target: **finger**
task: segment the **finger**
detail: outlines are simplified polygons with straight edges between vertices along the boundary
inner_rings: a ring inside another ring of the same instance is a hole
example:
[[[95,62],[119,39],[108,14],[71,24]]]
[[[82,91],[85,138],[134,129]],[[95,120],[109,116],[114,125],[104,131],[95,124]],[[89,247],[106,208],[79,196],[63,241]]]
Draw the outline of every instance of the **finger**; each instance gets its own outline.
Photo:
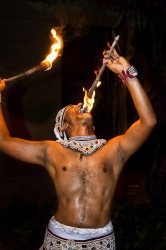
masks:
[[[118,59],[117,58],[114,53],[114,50],[110,55],[110,59],[114,60]]]
[[[110,50],[105,51],[103,52],[104,56],[104,59],[110,59],[112,63],[116,58],[113,53],[113,51],[110,55]]]
[[[104,57],[107,52],[105,49],[103,52],[103,55]]]
[[[6,79],[1,79],[0,77],[0,83],[4,85],[6,84]]]
[[[105,49],[103,53],[105,59],[108,59],[109,57],[109,50],[106,51]]]
[[[112,62],[116,59],[112,53],[109,57],[109,58],[111,61]]]
[[[120,57],[120,56],[117,52],[115,48],[114,48],[113,52],[116,59],[119,59]]]

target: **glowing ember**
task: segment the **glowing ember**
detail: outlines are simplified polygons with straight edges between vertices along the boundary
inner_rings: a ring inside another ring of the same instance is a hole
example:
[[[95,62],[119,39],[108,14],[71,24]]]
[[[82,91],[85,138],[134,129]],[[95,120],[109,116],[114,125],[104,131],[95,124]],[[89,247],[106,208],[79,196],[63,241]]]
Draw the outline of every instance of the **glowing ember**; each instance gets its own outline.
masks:
[[[50,63],[49,64],[50,66],[46,69],[48,70],[52,67],[52,63],[57,57],[59,52],[62,47],[62,39],[58,36],[57,35],[55,29],[52,29],[51,32],[53,36],[54,40],[55,38],[55,42],[51,47],[51,52],[46,58],[44,61],[45,63],[46,61]]]
[[[99,81],[97,85],[98,88],[101,84],[101,81]]]
[[[96,79],[97,79],[99,72],[99,70],[94,70],[95,76],[96,74]],[[101,81],[97,81],[97,83],[96,87],[99,87],[101,83]]]

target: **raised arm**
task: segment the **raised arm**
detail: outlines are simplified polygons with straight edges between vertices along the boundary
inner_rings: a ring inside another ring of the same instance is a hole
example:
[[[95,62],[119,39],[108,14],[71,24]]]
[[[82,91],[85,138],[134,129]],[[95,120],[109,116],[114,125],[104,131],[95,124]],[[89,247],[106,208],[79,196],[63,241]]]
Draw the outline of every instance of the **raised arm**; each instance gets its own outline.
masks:
[[[143,144],[150,134],[155,126],[157,121],[156,116],[149,99],[138,79],[135,75],[137,75],[135,71],[131,66],[129,62],[124,58],[118,55],[115,49],[111,58],[107,58],[107,53],[104,57],[103,63],[105,63],[108,68],[120,76],[123,82],[127,87],[131,95],[134,104],[140,118],[134,123],[131,126],[124,135],[118,137],[119,139],[119,148],[123,157],[125,162],[134,152],[138,151],[136,150]],[[134,77],[133,75],[134,72]]]
[[[2,111],[1,98],[1,94],[5,87],[5,80],[1,80],[3,81],[0,81],[0,151],[4,152],[10,156],[23,161],[36,164],[44,165],[44,155],[45,143],[38,142],[34,142],[10,137],[10,134],[5,121],[4,118]]]

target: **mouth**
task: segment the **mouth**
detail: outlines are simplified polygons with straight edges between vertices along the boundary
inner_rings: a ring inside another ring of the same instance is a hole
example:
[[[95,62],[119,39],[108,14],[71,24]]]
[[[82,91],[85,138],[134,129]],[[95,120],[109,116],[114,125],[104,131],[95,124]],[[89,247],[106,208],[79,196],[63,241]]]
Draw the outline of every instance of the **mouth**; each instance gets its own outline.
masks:
[[[79,113],[84,114],[84,113],[88,113],[87,109],[82,107],[79,109]]]
[[[88,112],[86,108],[83,108],[82,102],[81,104],[78,104],[78,112],[79,114],[83,114]]]

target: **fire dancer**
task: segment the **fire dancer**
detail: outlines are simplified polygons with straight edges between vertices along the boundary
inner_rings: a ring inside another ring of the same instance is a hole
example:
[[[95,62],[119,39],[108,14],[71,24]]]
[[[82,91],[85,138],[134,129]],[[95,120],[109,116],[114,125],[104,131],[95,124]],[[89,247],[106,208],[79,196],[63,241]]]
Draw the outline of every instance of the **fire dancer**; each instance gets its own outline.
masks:
[[[119,176],[127,160],[138,150],[148,137],[156,124],[156,117],[150,102],[137,77],[137,71],[126,59],[118,55],[115,49],[109,58],[105,52],[103,63],[112,71],[120,76],[123,82],[127,87],[130,93],[139,116],[139,118],[124,134],[111,139],[107,142],[103,139],[97,139],[94,131],[92,114],[82,110],[82,104],[74,105],[69,105],[58,112],[54,130],[58,141],[28,141],[11,137],[0,109],[0,150],[10,156],[22,161],[43,166],[49,173],[54,184],[58,200],[58,205],[54,215],[50,220],[46,229],[45,238],[41,250],[62,249],[74,250],[83,249],[111,249],[115,249],[115,237],[110,213],[114,194]],[[5,87],[5,80],[0,81],[0,93]]]

